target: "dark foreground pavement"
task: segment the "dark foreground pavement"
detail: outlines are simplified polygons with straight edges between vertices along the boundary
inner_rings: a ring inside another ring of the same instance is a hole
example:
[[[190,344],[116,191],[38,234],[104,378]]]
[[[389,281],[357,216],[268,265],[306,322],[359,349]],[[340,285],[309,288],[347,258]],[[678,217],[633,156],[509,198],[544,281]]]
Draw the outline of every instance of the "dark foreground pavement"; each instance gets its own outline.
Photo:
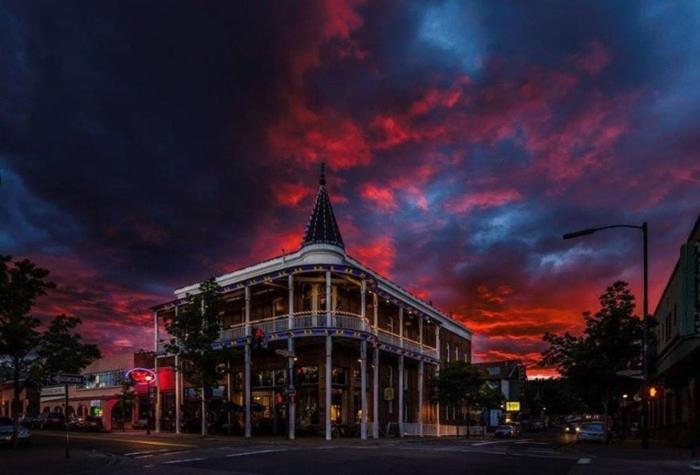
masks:
[[[568,445],[555,440],[522,438],[517,440],[413,439],[386,439],[378,441],[361,441],[354,439],[342,439],[329,442],[316,438],[300,439],[294,443],[281,439],[261,439],[247,440],[239,438],[156,435],[147,436],[142,433],[120,434],[75,434],[72,439],[72,456],[70,460],[65,459],[62,433],[35,433],[32,443],[18,449],[0,448],[0,475],[29,474],[43,475],[84,474],[147,474],[158,475],[203,474],[263,474],[267,475],[326,474],[338,475],[347,474],[369,475],[374,474],[509,474],[652,474],[699,473],[690,468],[690,459],[675,459],[672,453],[645,453],[642,457],[634,448]]]

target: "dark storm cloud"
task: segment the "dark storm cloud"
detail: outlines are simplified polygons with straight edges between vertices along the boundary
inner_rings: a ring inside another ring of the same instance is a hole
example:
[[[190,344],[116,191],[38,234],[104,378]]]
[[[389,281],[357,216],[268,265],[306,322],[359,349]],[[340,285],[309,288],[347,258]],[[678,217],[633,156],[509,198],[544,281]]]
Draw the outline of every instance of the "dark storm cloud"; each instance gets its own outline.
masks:
[[[611,282],[622,277],[638,288],[638,238],[623,234],[602,235],[574,243],[560,241],[562,232],[593,225],[648,220],[652,227],[652,288],[656,296],[673,266],[679,245],[698,210],[700,177],[696,113],[700,103],[699,8],[691,3],[645,2],[417,2],[328,0],[316,2],[71,2],[6,2],[0,6],[0,171],[3,175],[0,242],[5,252],[30,256],[52,269],[63,289],[47,305],[47,312],[70,311],[86,319],[90,334],[110,348],[145,345],[149,339],[138,326],[149,304],[169,298],[172,288],[297,248],[314,197],[318,163],[328,162],[331,194],[349,253],[469,324],[476,332],[475,354],[480,358],[521,356],[532,364],[542,348],[539,333],[581,328],[580,312],[595,307],[597,295]]]

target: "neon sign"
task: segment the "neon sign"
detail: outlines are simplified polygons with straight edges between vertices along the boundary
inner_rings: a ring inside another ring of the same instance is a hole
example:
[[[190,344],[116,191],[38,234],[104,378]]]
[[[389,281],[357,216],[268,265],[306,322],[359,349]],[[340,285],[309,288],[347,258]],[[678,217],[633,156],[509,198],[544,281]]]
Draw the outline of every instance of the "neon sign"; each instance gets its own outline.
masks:
[[[134,384],[140,383],[144,383],[149,384],[154,382],[157,378],[156,373],[150,369],[144,368],[133,368],[126,373],[126,377]]]

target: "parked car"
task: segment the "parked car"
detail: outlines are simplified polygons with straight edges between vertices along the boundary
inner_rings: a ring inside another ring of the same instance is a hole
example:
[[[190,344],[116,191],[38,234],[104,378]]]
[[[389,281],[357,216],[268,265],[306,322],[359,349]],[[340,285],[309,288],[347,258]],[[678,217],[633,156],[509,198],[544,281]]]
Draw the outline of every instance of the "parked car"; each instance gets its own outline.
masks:
[[[517,437],[520,433],[519,427],[513,424],[505,424],[497,427],[494,433],[496,437],[501,438],[512,438]]]
[[[51,412],[49,413],[42,413],[39,418],[39,422],[38,424],[40,429],[65,429],[65,418],[62,412]]]
[[[103,425],[101,417],[90,416],[86,416],[76,420],[74,426],[75,430],[79,431],[94,432],[99,432],[103,430]]]
[[[8,443],[12,442],[13,428],[13,420],[8,417],[0,417],[0,443]],[[18,441],[23,443],[28,441],[31,435],[28,429],[25,427],[20,426],[17,436],[18,437]]]
[[[20,424],[26,428],[35,428],[37,425],[39,420],[39,416],[37,415],[24,414],[20,416]]]
[[[608,443],[610,439],[610,433],[605,422],[585,422],[578,427],[576,435],[576,442],[582,442],[587,441]]]

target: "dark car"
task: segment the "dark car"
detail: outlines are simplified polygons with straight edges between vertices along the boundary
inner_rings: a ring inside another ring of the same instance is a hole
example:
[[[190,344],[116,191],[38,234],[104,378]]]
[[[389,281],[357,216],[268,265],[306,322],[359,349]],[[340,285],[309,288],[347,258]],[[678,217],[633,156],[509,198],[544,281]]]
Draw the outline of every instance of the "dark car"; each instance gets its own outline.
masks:
[[[65,429],[65,418],[62,412],[52,412],[50,413],[42,413],[39,420],[39,429]]]
[[[76,430],[80,431],[93,432],[99,432],[103,430],[103,425],[101,417],[89,416],[85,416],[85,417],[77,419],[74,425]]]
[[[512,424],[505,424],[497,427],[494,433],[495,436],[499,438],[514,438],[520,435],[520,430],[518,425]]]
[[[12,419],[8,417],[0,417],[0,444],[4,443],[8,443],[12,441],[12,437],[14,428],[14,424]],[[17,435],[17,439],[19,443],[27,442],[31,436],[29,430],[25,427],[20,426]]]

